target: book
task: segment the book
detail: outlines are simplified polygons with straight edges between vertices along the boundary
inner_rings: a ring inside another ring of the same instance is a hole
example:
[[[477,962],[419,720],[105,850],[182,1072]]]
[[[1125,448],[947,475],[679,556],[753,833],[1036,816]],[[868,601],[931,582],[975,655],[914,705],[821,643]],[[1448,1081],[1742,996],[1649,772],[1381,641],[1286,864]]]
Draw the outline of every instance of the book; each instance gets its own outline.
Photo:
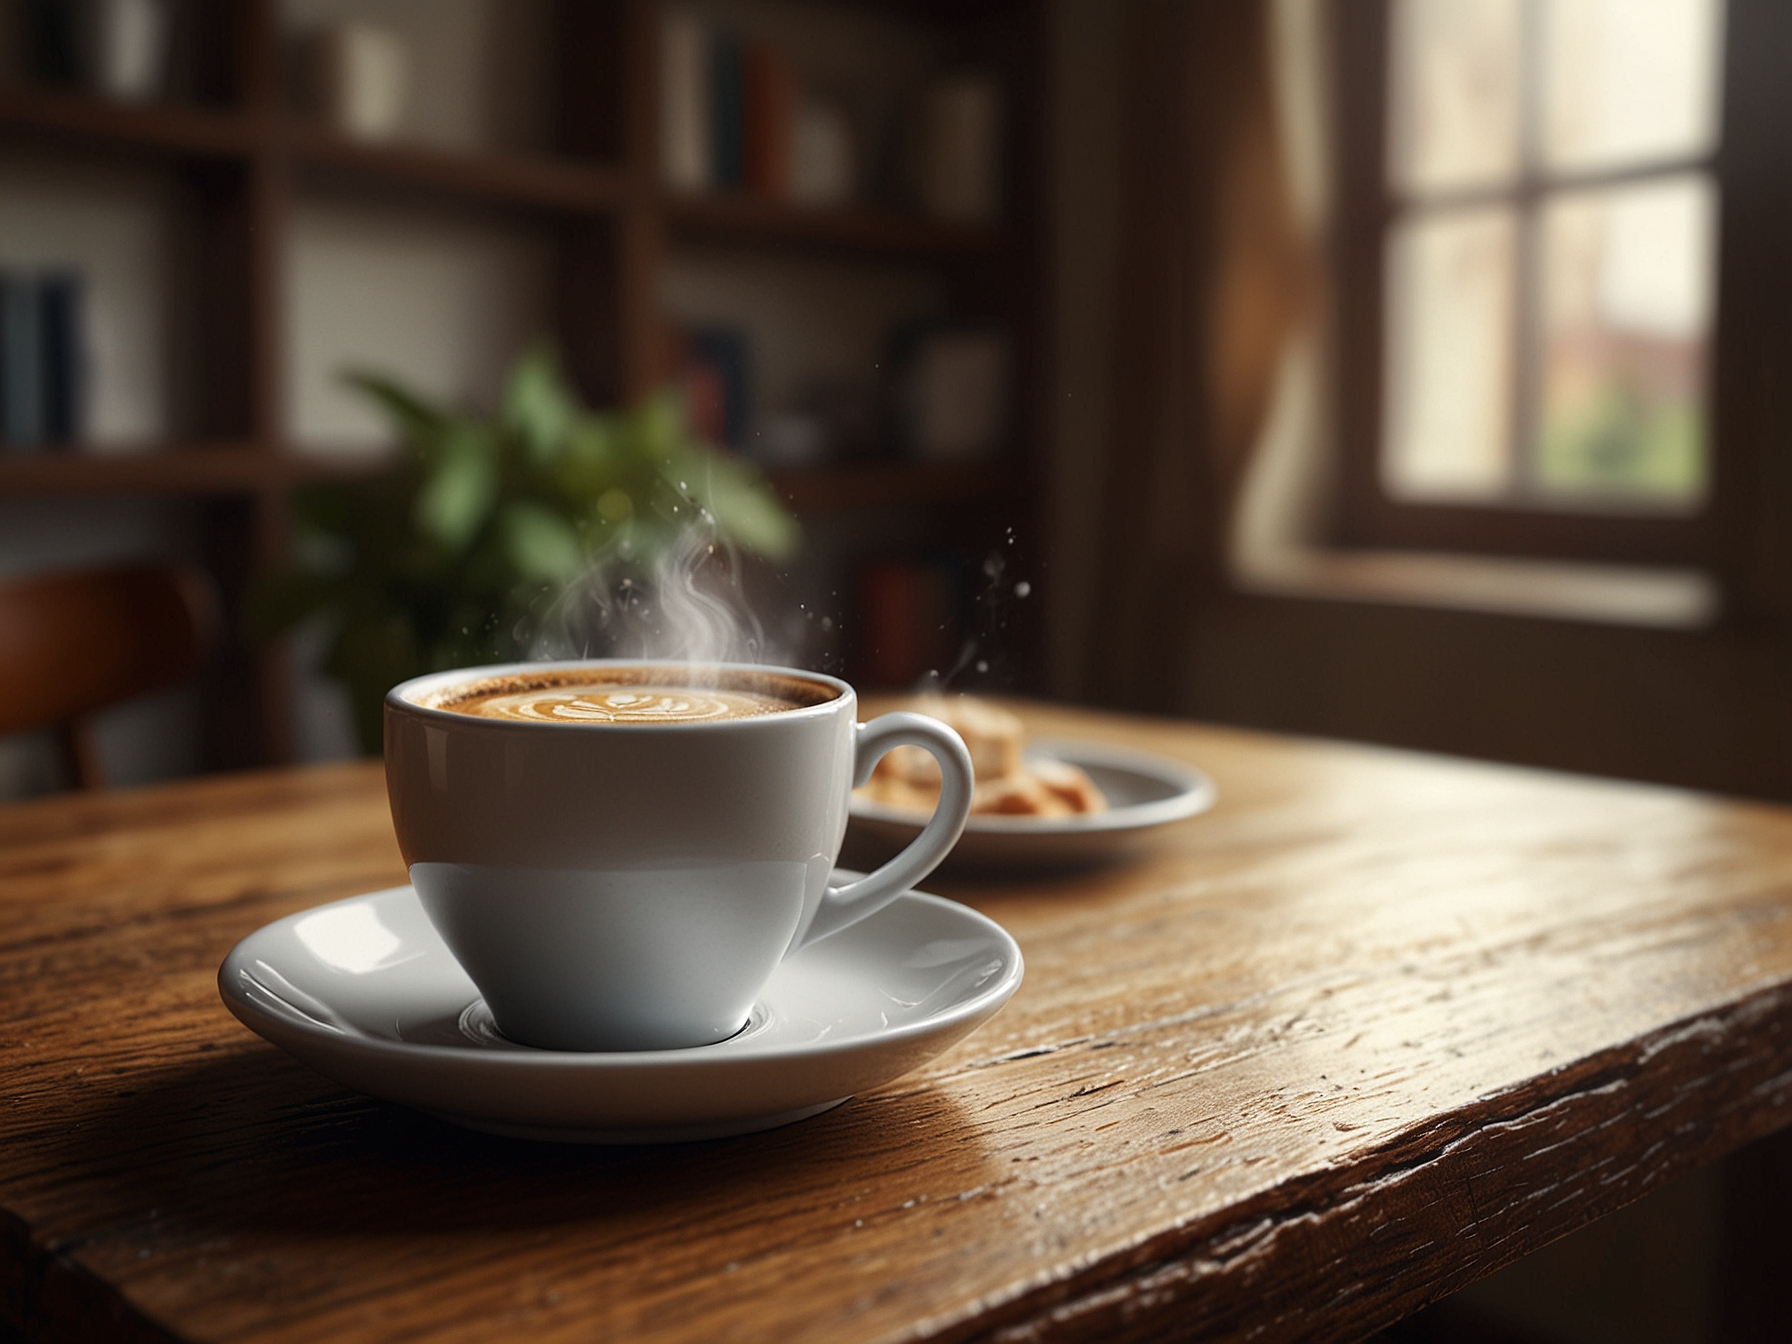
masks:
[[[790,190],[793,122],[796,100],[795,82],[791,67],[781,52],[762,43],[749,43],[746,48],[745,163],[747,188],[755,194],[772,199],[786,199]]]
[[[698,436],[718,444],[739,449],[746,446],[749,414],[748,351],[745,333],[731,328],[702,328],[685,333],[681,375],[691,427]]]
[[[39,318],[42,437],[49,442],[68,444],[81,440],[84,429],[85,354],[82,325],[82,285],[79,275],[55,273],[40,277],[37,287]]]
[[[743,43],[731,30],[717,28],[710,37],[710,91],[711,161],[710,186],[725,191],[736,191],[745,187],[745,80]]]
[[[660,98],[662,175],[667,186],[693,192],[708,189],[711,181],[711,126],[709,60],[710,33],[706,24],[688,12],[673,10],[663,15],[661,37],[661,75]]]
[[[68,443],[80,439],[83,427],[85,360],[81,318],[82,286],[79,276],[59,271],[40,275],[10,272],[0,273],[0,443],[12,450],[33,450],[47,443]]]
[[[41,327],[42,307],[35,278],[17,273],[0,274],[0,443],[14,450],[35,448],[43,441],[45,430],[42,359],[43,349]]]

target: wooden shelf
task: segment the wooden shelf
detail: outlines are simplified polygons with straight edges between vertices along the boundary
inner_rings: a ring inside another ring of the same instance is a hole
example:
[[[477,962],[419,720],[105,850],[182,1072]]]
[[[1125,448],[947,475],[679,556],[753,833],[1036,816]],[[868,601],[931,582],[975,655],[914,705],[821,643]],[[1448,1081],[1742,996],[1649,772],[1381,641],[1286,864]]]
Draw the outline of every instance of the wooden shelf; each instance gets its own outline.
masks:
[[[792,509],[798,512],[819,512],[926,505],[948,506],[976,503],[994,499],[1013,486],[1014,472],[1002,462],[960,463],[879,462],[779,469],[768,473],[773,487]]]
[[[281,143],[302,166],[366,183],[407,186],[487,203],[566,213],[610,213],[620,208],[628,197],[622,173],[596,163],[582,163],[540,155],[439,149],[418,144],[356,142],[301,123],[285,123],[280,134]]]
[[[179,157],[247,159],[259,153],[287,154],[300,165],[364,182],[413,187],[496,204],[561,212],[612,212],[627,199],[622,173],[602,165],[520,153],[448,150],[418,144],[356,142],[292,119],[270,122],[238,114],[184,106],[119,104],[81,93],[32,86],[0,88],[0,129],[61,142],[116,149],[152,149]]]
[[[347,453],[272,451],[245,441],[96,450],[57,450],[0,453],[0,495],[96,494],[231,495],[286,488],[313,481],[354,478],[379,471],[380,459]],[[809,512],[924,505],[956,506],[996,497],[1011,484],[1011,472],[1000,463],[928,463],[884,462],[779,469],[768,473],[773,486],[794,511]]]
[[[182,157],[246,159],[260,153],[281,154],[318,173],[364,184],[415,188],[486,203],[552,212],[597,214],[617,212],[637,198],[623,170],[599,163],[512,152],[442,149],[419,144],[358,142],[291,118],[271,121],[235,113],[172,105],[124,105],[76,92],[34,86],[0,88],[0,128],[105,148],[151,149]],[[870,208],[810,208],[741,195],[668,195],[658,198],[670,232],[685,241],[738,242],[811,251],[817,249],[873,257],[943,260],[987,254],[996,248],[1002,235],[996,227],[959,224]]]
[[[977,256],[995,250],[1000,236],[994,228],[956,224],[872,209],[829,209],[807,208],[745,196],[702,196],[672,195],[665,198],[664,207],[670,232],[687,241],[746,242],[811,251],[821,249],[865,256],[935,260]]]
[[[167,443],[21,452],[0,446],[0,497],[135,496],[207,501],[199,541],[233,623],[241,617],[246,577],[291,544],[284,499],[297,485],[377,473],[379,458],[295,450],[285,437],[293,394],[293,313],[285,299],[296,207],[320,195],[403,205],[421,221],[463,211],[501,212],[548,236],[549,290],[540,309],[575,383],[594,403],[627,404],[660,388],[673,368],[664,281],[674,249],[717,245],[748,270],[771,254],[926,275],[945,316],[1001,324],[1015,335],[1016,388],[1031,386],[1039,254],[1026,208],[984,228],[870,207],[815,209],[739,194],[678,195],[661,185],[657,93],[659,0],[554,4],[539,75],[558,154],[353,140],[288,112],[282,88],[283,12],[278,0],[228,0],[203,63],[204,89],[229,92],[230,102],[121,104],[76,88],[0,84],[0,147],[112,169],[142,164],[163,169],[180,197],[168,214],[184,312],[169,365],[191,397]],[[771,471],[773,486],[794,511],[853,519],[854,510],[907,509],[899,526],[916,548],[970,546],[1003,507],[1029,508],[1029,416],[1018,406],[1013,457],[981,464],[870,462]],[[1011,201],[1028,202],[1037,181],[1035,78],[1044,10],[1032,0],[823,0],[826,7],[939,27],[941,56],[988,61],[1010,93]],[[207,698],[205,761],[221,769],[291,756],[289,664],[279,650],[258,649],[234,623],[216,696]]]
[[[0,130],[32,133],[44,139],[84,143],[92,147],[150,149],[178,156],[205,158],[244,158],[251,154],[258,143],[257,125],[249,119],[237,114],[188,106],[164,104],[128,105],[51,87],[0,87]]]
[[[33,452],[0,452],[0,495],[45,495],[148,494],[201,496],[255,493],[320,480],[365,474],[378,466],[365,460],[272,451],[250,442],[213,442],[201,444],[174,444],[95,451],[55,449]]]

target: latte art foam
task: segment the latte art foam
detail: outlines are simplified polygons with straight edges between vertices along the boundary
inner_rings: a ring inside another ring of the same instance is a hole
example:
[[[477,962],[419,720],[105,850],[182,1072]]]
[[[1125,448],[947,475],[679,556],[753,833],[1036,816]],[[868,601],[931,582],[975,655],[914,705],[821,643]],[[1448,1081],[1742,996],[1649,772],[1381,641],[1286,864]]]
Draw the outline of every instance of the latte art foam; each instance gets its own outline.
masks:
[[[498,691],[442,706],[461,713],[502,720],[557,724],[640,724],[690,722],[751,717],[795,708],[791,702],[772,696],[733,690],[704,690],[676,687],[613,684],[537,688],[519,692]]]

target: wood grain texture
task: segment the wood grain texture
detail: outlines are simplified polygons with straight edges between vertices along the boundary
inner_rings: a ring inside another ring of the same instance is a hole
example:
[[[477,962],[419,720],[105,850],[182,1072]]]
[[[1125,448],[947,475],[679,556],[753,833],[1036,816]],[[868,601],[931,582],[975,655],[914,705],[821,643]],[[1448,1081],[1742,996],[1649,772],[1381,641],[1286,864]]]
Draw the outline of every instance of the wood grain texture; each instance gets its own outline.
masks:
[[[1100,739],[1181,757],[1215,775],[1222,801],[1128,867],[999,885],[944,887],[1013,930],[1028,958],[1027,982],[999,1017],[931,1066],[801,1125],[732,1141],[634,1150],[558,1148],[484,1137],[340,1090],[249,1035],[220,1006],[212,978],[228,946],[269,918],[403,879],[375,766],[336,767],[24,805],[0,815],[0,1322],[41,1338],[342,1339],[1324,1339],[1357,1337],[1783,1123],[1792,1107],[1792,812],[1664,790],[1166,723],[1033,708],[1036,732]]]

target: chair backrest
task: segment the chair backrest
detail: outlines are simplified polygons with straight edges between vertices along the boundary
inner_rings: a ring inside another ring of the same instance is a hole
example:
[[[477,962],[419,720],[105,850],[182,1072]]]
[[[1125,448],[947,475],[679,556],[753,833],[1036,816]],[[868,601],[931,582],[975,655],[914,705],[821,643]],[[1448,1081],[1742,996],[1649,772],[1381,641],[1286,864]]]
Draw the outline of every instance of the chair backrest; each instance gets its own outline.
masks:
[[[85,570],[44,573],[0,581],[0,734],[52,726],[60,729],[76,782],[89,787],[103,785],[103,772],[79,721],[97,710],[180,682],[200,668],[218,641],[218,603],[210,579],[193,565],[147,563]]]

